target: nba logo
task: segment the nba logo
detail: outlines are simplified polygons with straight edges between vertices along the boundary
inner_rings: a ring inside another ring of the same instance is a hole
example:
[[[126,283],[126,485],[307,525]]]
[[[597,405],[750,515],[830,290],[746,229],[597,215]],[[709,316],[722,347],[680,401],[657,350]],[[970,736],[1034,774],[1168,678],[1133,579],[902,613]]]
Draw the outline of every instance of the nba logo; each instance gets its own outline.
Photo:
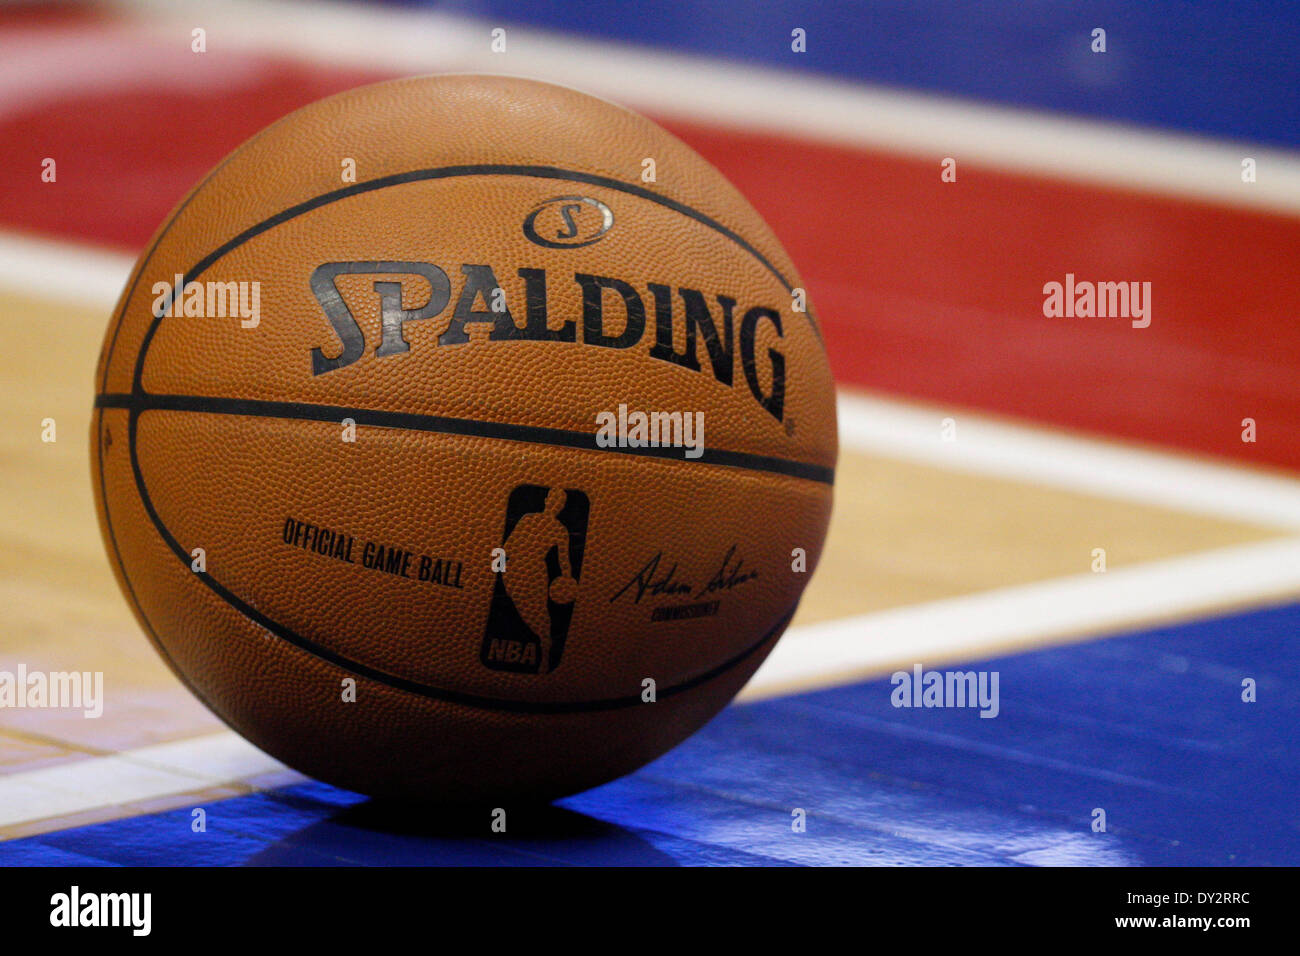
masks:
[[[491,669],[523,673],[546,674],[559,666],[573,611],[582,565],[590,499],[581,490],[522,485],[513,489],[508,500],[502,547],[505,553],[505,570],[497,575],[480,654],[482,664]]]

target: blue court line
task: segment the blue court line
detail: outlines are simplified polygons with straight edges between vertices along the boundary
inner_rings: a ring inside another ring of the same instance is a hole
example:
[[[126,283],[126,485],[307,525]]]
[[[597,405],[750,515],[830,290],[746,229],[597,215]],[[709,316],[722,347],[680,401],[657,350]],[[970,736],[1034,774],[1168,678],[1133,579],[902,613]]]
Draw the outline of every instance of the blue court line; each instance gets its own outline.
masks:
[[[1293,740],[1300,713],[1300,660],[1293,651],[1300,604],[998,659],[975,666],[1000,674],[1001,713],[986,720],[970,709],[894,709],[887,679],[730,708],[690,741],[636,774],[547,808],[509,811],[507,835],[487,833],[487,811],[396,812],[323,784],[313,783],[207,805],[208,832],[192,834],[189,808],[0,843],[2,865],[116,865],[695,864],[1016,864],[1300,865],[1300,777]],[[1243,678],[1257,682],[1258,702],[1241,701]],[[1093,808],[1106,811],[1107,833],[1091,831]],[[792,809],[806,810],[807,832],[792,832]]]
[[[502,26],[517,23],[730,60],[741,64],[803,70],[845,79],[1276,145],[1300,147],[1300,17],[1292,0],[1163,0],[1035,3],[976,0],[773,0],[652,4],[623,0],[441,0],[401,4],[462,13]],[[1107,53],[1091,52],[1091,32],[1099,26],[1107,31]],[[797,26],[807,31],[807,53],[791,51],[791,30]]]

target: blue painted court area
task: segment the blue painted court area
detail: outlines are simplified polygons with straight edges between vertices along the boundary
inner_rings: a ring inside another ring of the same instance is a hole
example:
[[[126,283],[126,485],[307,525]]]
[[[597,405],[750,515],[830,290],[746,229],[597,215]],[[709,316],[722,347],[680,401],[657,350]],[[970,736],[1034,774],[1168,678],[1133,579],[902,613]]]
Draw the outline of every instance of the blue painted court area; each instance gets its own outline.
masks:
[[[514,0],[408,0],[407,4],[462,13],[502,25],[514,23],[731,60],[742,65],[804,70],[849,80],[1256,142],[1300,147],[1300,20],[1294,0],[1084,0],[1080,2],[989,2],[985,0],[769,0],[646,5],[628,0],[547,0],[523,5]],[[791,51],[791,30],[806,30],[806,53]],[[1106,53],[1091,51],[1093,29],[1106,30]]]
[[[578,864],[676,865],[683,864],[1265,865],[1300,864],[1300,787],[1293,750],[1300,709],[1300,664],[1294,651],[1300,606],[1288,606],[991,661],[981,667],[1000,674],[1000,715],[983,720],[975,710],[893,708],[887,679],[729,709],[696,737],[635,775],[547,808],[509,811],[507,835],[488,834],[488,810],[400,812],[319,783],[207,805],[208,832],[192,834],[189,808],[0,844],[0,863],[89,865]],[[792,832],[792,809],[806,810],[807,832]],[[1091,831],[1094,807],[1106,811],[1107,832]],[[1241,701],[1245,677],[1257,682],[1257,702]]]

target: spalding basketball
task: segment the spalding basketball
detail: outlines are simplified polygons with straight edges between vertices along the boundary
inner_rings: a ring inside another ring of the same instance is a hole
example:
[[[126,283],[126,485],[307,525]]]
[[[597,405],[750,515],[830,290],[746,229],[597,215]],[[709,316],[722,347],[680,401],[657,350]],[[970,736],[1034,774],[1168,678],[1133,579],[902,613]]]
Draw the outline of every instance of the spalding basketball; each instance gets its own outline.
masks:
[[[833,387],[816,320],[790,260],[755,211],[711,165],[644,117],[569,89],[515,78],[457,75],[392,81],[333,96],[282,119],[235,150],[182,201],[143,252],[107,332],[97,372],[92,454],[100,521],[114,571],[144,630],[176,673],[226,724],[298,771],[363,793],[440,801],[549,798],[591,787],[634,769],[679,743],[723,708],[759,666],[789,621],[819,554],[830,512],[837,449]]]

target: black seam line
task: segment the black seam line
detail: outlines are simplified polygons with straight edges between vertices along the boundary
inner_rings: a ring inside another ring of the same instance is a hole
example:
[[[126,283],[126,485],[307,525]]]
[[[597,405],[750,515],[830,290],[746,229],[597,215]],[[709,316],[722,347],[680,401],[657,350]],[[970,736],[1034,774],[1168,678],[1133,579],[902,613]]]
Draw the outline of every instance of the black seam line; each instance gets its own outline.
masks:
[[[390,674],[349,658],[297,633],[269,617],[236,595],[207,572],[194,574],[206,586],[236,611],[271,634],[326,662],[357,675],[414,695],[461,705],[508,712],[561,714],[612,710],[644,705],[640,693],[621,697],[569,702],[532,701],[504,698],[498,699],[435,687]],[[141,410],[132,407],[128,422],[128,443],[132,470],[147,515],[168,547],[186,567],[190,564],[191,556],[163,522],[147,492],[138,455],[137,432]],[[699,675],[657,691],[656,699],[682,693],[717,677],[741,663],[780,633],[792,617],[797,607],[796,603],[759,639],[735,655]]]
[[[566,702],[535,701],[488,697],[441,688],[398,676],[352,659],[298,633],[271,618],[236,595],[206,572],[195,574],[206,585],[236,611],[274,635],[328,663],[356,675],[414,695],[460,705],[507,712],[559,714],[614,710],[645,705],[640,693],[620,697]],[[762,637],[730,658],[702,673],[657,691],[657,700],[679,694],[714,679],[744,661],[782,631],[795,612],[793,605]],[[182,562],[188,564],[192,558],[161,520],[148,496],[141,498],[148,514],[168,546]],[[133,452],[138,446],[134,432],[138,425],[139,411],[133,409],[130,418],[132,465],[138,483],[143,487],[143,476],[138,458]]]
[[[776,474],[828,484],[834,483],[834,468],[809,463],[742,452],[705,448],[700,458],[685,458],[682,448],[669,446],[632,448],[598,446],[592,433],[555,428],[400,412],[302,403],[166,394],[102,393],[95,398],[95,407],[129,409],[136,415],[148,410],[160,410],[337,423],[348,417],[358,425],[467,436],[494,440],[511,441],[659,458],[675,461],[723,466]]]
[[[102,447],[104,427],[102,408],[97,413],[96,430],[97,446],[93,453],[98,460],[99,484],[99,497],[102,504],[105,524],[111,546],[110,557],[119,570],[128,602],[138,613],[141,622],[154,647],[173,673],[196,697],[212,710],[217,710],[198,689],[174,659],[149,620],[129,576],[118,542],[112,515],[112,510],[106,488],[107,463],[103,459]]]

